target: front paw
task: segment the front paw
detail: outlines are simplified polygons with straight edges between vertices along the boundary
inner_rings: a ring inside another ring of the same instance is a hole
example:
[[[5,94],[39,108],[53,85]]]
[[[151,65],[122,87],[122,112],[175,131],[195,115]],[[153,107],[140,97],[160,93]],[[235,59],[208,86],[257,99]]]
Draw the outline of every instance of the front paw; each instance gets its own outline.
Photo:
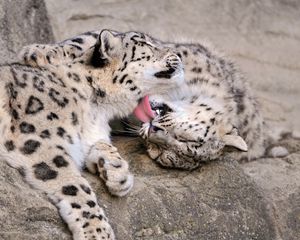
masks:
[[[20,61],[27,65],[29,65],[35,67],[41,67],[45,66],[49,64],[57,64],[57,61],[58,49],[56,49],[52,46],[50,45],[36,44],[32,44],[34,45],[30,45],[23,47],[23,48],[20,52],[19,57],[18,57]]]
[[[104,180],[107,187],[111,194],[118,196],[123,196],[127,194],[131,189],[133,185],[133,175],[129,171],[128,163],[121,157],[115,147],[108,143],[99,142],[95,145],[91,149],[86,162],[86,166],[89,171],[93,173],[99,173],[100,177]]]
[[[106,161],[104,158],[100,157],[99,160],[98,164],[98,168],[100,175],[101,178],[104,179],[106,185],[108,189],[112,195],[121,196],[119,197],[124,196],[132,189],[133,185],[133,176],[129,171],[128,167],[128,163],[122,159],[114,159],[114,161]]]

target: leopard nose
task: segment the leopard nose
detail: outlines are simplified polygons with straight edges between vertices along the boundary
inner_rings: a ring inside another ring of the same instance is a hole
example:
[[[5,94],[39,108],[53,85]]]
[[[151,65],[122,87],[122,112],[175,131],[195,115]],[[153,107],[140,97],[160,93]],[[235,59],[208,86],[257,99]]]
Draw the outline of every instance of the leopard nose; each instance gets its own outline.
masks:
[[[169,55],[166,62],[167,62],[167,66],[171,68],[178,68],[182,64],[181,60],[179,56],[173,53],[174,54]]]
[[[154,125],[151,125],[149,130],[151,131],[149,132],[153,132],[164,131],[164,129]]]

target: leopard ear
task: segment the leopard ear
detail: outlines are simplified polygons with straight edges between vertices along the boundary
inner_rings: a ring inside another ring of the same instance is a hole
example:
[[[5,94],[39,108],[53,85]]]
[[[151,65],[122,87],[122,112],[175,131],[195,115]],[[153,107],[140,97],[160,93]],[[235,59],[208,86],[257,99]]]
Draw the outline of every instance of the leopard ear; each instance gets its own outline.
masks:
[[[121,39],[115,35],[117,35],[117,33],[109,30],[102,30],[98,37],[98,40],[95,45],[92,51],[93,51],[92,55],[91,56],[90,64],[94,67],[99,68],[106,66],[110,61],[113,57],[117,55],[118,49],[120,49],[121,45]]]
[[[236,148],[242,151],[248,151],[248,147],[246,143],[243,138],[237,135],[233,135],[225,134],[222,139],[224,142],[226,146],[231,146]]]
[[[100,50],[104,58],[110,59],[118,54],[120,47],[121,49],[121,43],[122,45],[121,39],[115,32],[105,29],[106,30],[102,30],[99,36],[98,42],[99,42]]]

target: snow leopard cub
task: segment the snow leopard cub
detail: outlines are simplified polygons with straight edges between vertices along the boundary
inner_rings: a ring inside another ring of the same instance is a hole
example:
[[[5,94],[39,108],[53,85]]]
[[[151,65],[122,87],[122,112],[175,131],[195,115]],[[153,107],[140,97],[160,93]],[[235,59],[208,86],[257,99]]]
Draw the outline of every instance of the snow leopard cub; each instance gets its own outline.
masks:
[[[236,160],[253,160],[266,154],[266,150],[275,139],[271,138],[267,127],[263,120],[259,104],[249,87],[247,82],[231,61],[225,58],[215,50],[200,44],[177,44],[169,43],[168,46],[174,49],[181,58],[185,68],[185,84],[180,88],[163,95],[150,96],[149,104],[146,100],[139,104],[137,114],[144,123],[139,133],[144,140],[150,157],[165,167],[179,168],[191,170],[198,167],[205,162],[216,159],[223,155],[229,154]],[[287,150],[281,147],[276,149],[276,156],[282,157],[288,154]]]

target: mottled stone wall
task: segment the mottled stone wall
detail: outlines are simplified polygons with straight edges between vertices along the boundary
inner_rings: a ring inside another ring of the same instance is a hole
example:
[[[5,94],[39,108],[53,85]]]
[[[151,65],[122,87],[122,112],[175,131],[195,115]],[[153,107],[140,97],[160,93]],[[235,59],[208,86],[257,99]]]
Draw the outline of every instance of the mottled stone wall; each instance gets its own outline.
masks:
[[[44,1],[38,0],[15,0],[11,1],[5,0],[0,0],[0,49],[1,53],[0,58],[0,63],[11,62],[16,60],[16,55],[21,48],[25,45],[37,42],[41,43],[50,42],[54,40],[52,30],[50,24],[48,20],[47,13]]]
[[[300,0],[257,0],[253,1],[243,0],[236,1],[230,0],[116,0],[91,0],[85,1],[67,0],[61,1],[45,0],[56,39],[61,40],[87,30],[109,28],[122,31],[133,30],[139,30],[147,32],[163,40],[190,41],[200,41],[207,39],[230,55],[240,66],[255,89],[263,104],[265,116],[274,126],[275,130],[282,126],[300,131],[300,50]]]

